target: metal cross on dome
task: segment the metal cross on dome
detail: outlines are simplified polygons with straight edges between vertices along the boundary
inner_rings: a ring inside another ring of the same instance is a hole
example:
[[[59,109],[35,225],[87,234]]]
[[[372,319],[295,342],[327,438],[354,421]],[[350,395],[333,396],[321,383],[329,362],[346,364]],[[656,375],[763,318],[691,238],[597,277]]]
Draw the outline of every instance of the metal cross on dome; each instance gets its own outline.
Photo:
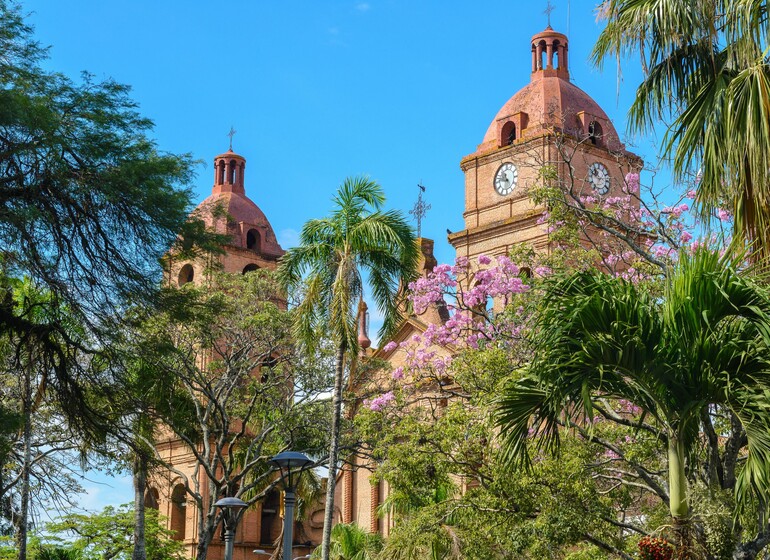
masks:
[[[550,29],[551,25],[551,13],[555,8],[556,7],[552,5],[550,0],[547,0],[547,4],[546,8],[543,13],[547,14],[548,22],[548,26]]]
[[[229,150],[232,151],[232,145],[233,137],[236,133],[237,132],[232,125],[231,128],[228,134],[226,135],[228,135],[230,139],[229,146]]]
[[[417,185],[419,189],[418,199],[413,208],[409,212],[409,214],[413,215],[417,222],[417,237],[421,238],[421,225],[422,219],[427,213],[427,211],[431,209],[431,205],[424,202],[422,196],[426,189],[421,183]]]

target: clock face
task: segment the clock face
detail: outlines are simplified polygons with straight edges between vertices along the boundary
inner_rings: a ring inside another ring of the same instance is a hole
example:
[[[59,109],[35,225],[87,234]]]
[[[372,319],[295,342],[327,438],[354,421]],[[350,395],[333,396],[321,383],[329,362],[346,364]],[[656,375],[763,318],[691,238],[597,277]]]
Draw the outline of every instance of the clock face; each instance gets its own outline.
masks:
[[[511,193],[517,184],[518,176],[518,171],[516,167],[513,163],[507,162],[500,167],[495,176],[494,183],[494,188],[498,194],[505,196]]]
[[[609,191],[611,179],[608,170],[604,165],[598,162],[595,162],[589,167],[588,180],[591,183],[592,187],[597,194],[602,195],[606,194]]]

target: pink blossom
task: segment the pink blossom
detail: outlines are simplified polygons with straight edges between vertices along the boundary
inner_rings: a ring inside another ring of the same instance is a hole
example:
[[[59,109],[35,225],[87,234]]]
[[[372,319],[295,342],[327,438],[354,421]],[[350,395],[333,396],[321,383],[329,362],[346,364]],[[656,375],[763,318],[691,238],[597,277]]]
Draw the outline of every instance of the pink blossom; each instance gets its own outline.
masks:
[[[685,197],[689,199],[695,199],[697,195],[697,191],[693,189],[692,189],[688,191],[687,192],[685,196]]]
[[[388,342],[383,348],[383,352],[390,352],[394,350],[399,346],[396,342],[390,341],[392,342]]]
[[[732,216],[730,212],[724,209],[720,208],[717,213],[717,217],[718,217],[720,221],[728,221],[732,219]]]
[[[693,253],[694,252],[698,250],[702,245],[702,242],[697,239],[690,244],[690,248]]]
[[[392,378],[396,380],[401,380],[404,376],[404,368],[402,367],[398,367],[392,371]]]
[[[680,236],[680,241],[683,243],[687,243],[692,240],[693,236],[688,232],[687,231],[683,231]]]
[[[390,403],[396,399],[392,391],[390,391],[373,399],[367,403],[370,410],[377,412],[381,410]]]
[[[478,263],[481,265],[487,265],[491,263],[491,260],[489,256],[485,255],[480,255],[478,258]]]
[[[639,192],[640,184],[640,177],[638,173],[631,172],[625,175],[625,179],[627,186],[629,192],[635,194]]]
[[[615,460],[620,459],[619,455],[613,451],[609,449],[607,449],[604,453],[605,457],[611,460]]]
[[[638,415],[642,410],[641,408],[632,402],[626,399],[619,399],[618,403],[620,407],[620,412],[634,415]]]

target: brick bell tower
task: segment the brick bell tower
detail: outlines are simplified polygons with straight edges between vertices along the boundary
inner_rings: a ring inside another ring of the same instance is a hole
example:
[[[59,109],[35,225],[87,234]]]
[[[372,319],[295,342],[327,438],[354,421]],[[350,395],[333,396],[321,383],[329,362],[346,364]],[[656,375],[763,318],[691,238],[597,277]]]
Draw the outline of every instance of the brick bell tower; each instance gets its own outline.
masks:
[[[278,243],[272,226],[263,212],[245,193],[246,159],[230,150],[214,157],[214,182],[211,193],[193,212],[193,216],[201,218],[209,229],[228,237],[223,253],[202,255],[194,259],[176,261],[173,254],[168,256],[170,263],[167,280],[170,285],[181,287],[189,283],[204,286],[211,286],[209,281],[213,270],[234,274],[243,274],[262,268],[275,269],[284,252]],[[186,557],[194,558],[198,541],[197,504],[188,498],[184,479],[177,474],[181,472],[189,479],[202,475],[192,451],[163,426],[158,429],[158,451],[163,460],[174,467],[174,471],[155,473],[148,482],[144,505],[157,509],[167,519],[166,525],[173,533],[172,538],[183,543]],[[272,550],[282,528],[280,492],[274,491],[244,514],[235,534],[234,559],[241,560],[256,558],[252,551],[259,548]],[[224,544],[218,536],[209,545],[209,559],[218,560],[224,557]],[[306,523],[300,526],[315,539],[313,531],[319,532],[315,526]],[[206,497],[209,491],[204,483],[202,493]]]
[[[212,267],[219,267],[226,273],[244,273],[261,268],[274,269],[284,252],[278,243],[272,226],[263,212],[245,193],[246,158],[230,150],[214,158],[214,183],[211,194],[195,210],[193,214],[202,219],[208,227],[221,234],[229,235],[230,241],[224,246],[225,254],[172,264],[169,277],[170,283],[181,286],[189,282],[202,284]]]
[[[554,165],[561,185],[583,194],[591,193],[603,197],[619,194],[627,171],[641,168],[641,159],[626,150],[607,115],[589,95],[570,82],[568,63],[569,46],[567,37],[548,26],[544,31],[533,36],[530,43],[532,65],[529,84],[513,95],[496,114],[476,151],[462,159],[460,165],[465,175],[465,229],[448,235],[448,240],[455,249],[457,257],[476,257],[481,254],[492,255],[507,254],[517,243],[527,243],[540,252],[550,251],[547,225],[537,223],[545,208],[535,206],[528,196],[528,189],[541,181],[540,172],[544,165]]]

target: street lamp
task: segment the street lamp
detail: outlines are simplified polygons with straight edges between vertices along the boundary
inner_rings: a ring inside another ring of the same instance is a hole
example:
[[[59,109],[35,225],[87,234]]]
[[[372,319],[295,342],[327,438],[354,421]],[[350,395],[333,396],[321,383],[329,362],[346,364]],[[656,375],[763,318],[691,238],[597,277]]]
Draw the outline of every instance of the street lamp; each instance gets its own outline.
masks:
[[[233,546],[235,530],[237,523],[231,523],[235,511],[248,505],[247,503],[240,499],[235,497],[226,497],[215,502],[214,506],[222,509],[223,515],[223,522],[225,530],[225,560],[232,560],[233,556]]]
[[[284,524],[283,547],[283,560],[292,560],[293,522],[293,511],[295,503],[295,490],[301,473],[315,463],[300,452],[285,451],[272,458],[269,462],[278,469],[280,470],[284,488]]]

